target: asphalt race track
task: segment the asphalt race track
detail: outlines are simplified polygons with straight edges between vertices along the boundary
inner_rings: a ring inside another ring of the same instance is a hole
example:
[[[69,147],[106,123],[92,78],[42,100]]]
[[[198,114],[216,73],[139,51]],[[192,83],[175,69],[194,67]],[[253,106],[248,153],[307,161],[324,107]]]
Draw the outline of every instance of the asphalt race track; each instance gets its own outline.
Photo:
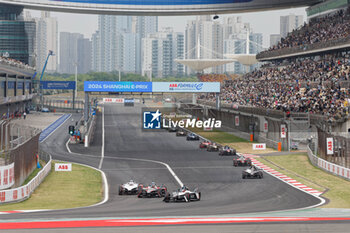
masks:
[[[303,208],[318,204],[320,200],[310,195],[296,189],[266,174],[262,180],[256,179],[242,180],[241,175],[242,168],[236,168],[232,166],[232,160],[230,156],[220,157],[217,152],[210,152],[198,149],[199,142],[187,142],[184,137],[176,137],[174,133],[164,132],[145,132],[141,130],[141,107],[126,107],[119,105],[105,105],[104,109],[105,125],[105,151],[102,166],[102,170],[106,173],[110,189],[108,202],[100,206],[67,210],[14,214],[1,216],[2,219],[11,219],[15,218],[30,219],[86,218],[101,217],[125,217],[176,216],[194,216],[248,213]],[[184,203],[163,203],[161,198],[144,199],[133,196],[118,196],[118,185],[131,179],[144,184],[154,181],[158,184],[165,184],[170,191],[179,188],[179,184],[169,172],[165,166],[154,161],[166,162],[174,171],[183,183],[191,189],[198,187],[202,194],[202,200],[198,202]],[[102,128],[102,115],[100,115],[98,122],[94,145],[88,149],[78,146],[71,146],[72,154],[68,153],[65,146],[67,139],[67,129],[72,120],[69,120],[42,144],[42,148],[51,152],[55,159],[65,160],[87,164],[91,166],[98,167],[101,162]],[[77,114],[72,117],[78,119]]]

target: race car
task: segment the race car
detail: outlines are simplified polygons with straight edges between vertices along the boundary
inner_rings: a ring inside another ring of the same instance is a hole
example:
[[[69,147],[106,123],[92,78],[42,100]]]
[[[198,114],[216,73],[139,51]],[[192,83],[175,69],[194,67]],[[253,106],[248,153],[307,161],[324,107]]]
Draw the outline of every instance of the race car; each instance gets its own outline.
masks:
[[[187,135],[186,131],[182,130],[178,130],[176,133],[176,136],[186,136]]]
[[[168,132],[177,132],[177,128],[175,127],[170,127],[169,129],[168,127]]]
[[[207,146],[207,151],[211,152],[218,151],[219,151],[219,147],[216,143],[212,143]]]
[[[146,186],[141,185],[139,188],[137,196],[139,197],[137,198],[150,197],[148,198],[155,197],[164,197],[167,191],[167,187],[165,185],[157,186],[155,182],[152,182],[150,185]]]
[[[199,148],[204,149],[202,148],[206,148],[213,143],[210,142],[208,141],[204,141],[200,143]]]
[[[251,159],[243,156],[241,154],[240,156],[233,158],[233,166],[237,167],[238,166],[251,166],[252,164]]]
[[[172,202],[170,201],[176,202],[183,201],[181,202],[199,201],[201,198],[201,194],[196,188],[194,191],[190,191],[186,186],[184,186],[179,189],[175,191],[171,194],[167,192],[164,199],[162,200],[165,202]]]
[[[221,148],[220,147],[219,154],[219,155],[223,156],[224,155],[236,155],[236,150],[232,148],[228,147],[230,146],[225,146]]]
[[[243,179],[250,178],[259,178],[259,179],[263,178],[263,173],[262,169],[258,169],[258,168],[254,166],[250,166],[249,168],[244,170],[243,172],[242,170],[242,177]]]
[[[186,140],[190,141],[191,140],[199,140],[199,136],[193,133],[189,133],[186,138]]]
[[[138,193],[139,187],[142,185],[137,183],[132,180],[130,180],[130,181],[126,183],[119,186],[119,195],[134,195]]]

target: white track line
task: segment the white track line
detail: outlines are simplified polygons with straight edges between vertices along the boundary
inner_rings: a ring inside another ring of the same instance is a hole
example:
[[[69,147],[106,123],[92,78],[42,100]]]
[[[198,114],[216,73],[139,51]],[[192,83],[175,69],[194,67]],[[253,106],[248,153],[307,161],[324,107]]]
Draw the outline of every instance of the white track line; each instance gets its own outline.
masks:
[[[105,149],[105,129],[104,125],[105,127],[104,122],[104,107],[102,107],[102,139],[101,154],[101,159],[99,165],[99,167],[97,168],[101,169],[102,167],[104,157]]]
[[[69,119],[71,118],[72,114],[69,114],[69,118],[68,116],[66,120],[65,120],[48,135],[39,143],[41,143],[45,142],[47,138],[48,138],[59,128]],[[59,119],[63,116],[65,115],[66,114],[62,115]]]

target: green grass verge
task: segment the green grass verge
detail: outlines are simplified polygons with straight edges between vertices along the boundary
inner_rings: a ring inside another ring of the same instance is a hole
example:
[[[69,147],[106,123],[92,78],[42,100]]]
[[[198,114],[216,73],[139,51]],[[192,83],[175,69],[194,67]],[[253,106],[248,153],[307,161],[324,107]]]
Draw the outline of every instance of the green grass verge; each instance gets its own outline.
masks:
[[[57,209],[72,208],[92,205],[102,200],[102,180],[101,173],[91,168],[75,164],[72,164],[72,172],[54,172],[54,164],[53,162],[51,172],[42,183],[35,191],[28,200],[18,203],[0,205],[0,211],[22,210],[31,209]]]
[[[312,188],[322,191],[328,190],[323,196],[330,200],[330,202],[322,207],[327,208],[350,208],[350,182],[334,175],[332,175],[316,167],[311,164],[306,153],[302,153],[300,154],[296,154],[277,156],[271,156],[265,157],[268,161],[263,158],[256,158],[261,162],[270,167]],[[273,165],[276,164],[277,166]]]
[[[249,142],[246,140],[229,133],[217,130],[209,131],[204,131],[201,129],[192,128],[188,130],[190,130],[208,139],[209,140],[214,141],[220,144],[230,143],[247,142]]]

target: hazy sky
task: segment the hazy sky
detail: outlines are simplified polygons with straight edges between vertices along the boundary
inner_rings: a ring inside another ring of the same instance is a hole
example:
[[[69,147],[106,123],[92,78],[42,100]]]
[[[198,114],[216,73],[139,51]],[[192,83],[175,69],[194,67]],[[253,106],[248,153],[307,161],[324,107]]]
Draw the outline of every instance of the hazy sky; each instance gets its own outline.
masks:
[[[272,11],[252,13],[233,14],[242,16],[242,21],[250,23],[254,31],[258,33],[263,33],[264,37],[263,39],[263,43],[265,47],[269,46],[269,34],[278,34],[280,30],[279,28],[280,16],[284,16],[289,14],[304,15],[304,21],[306,18],[305,8],[293,8],[285,10]],[[89,15],[65,13],[58,13],[54,12],[50,15],[57,18],[58,22],[59,32],[63,31],[72,32],[76,32],[84,34],[86,37],[91,38],[91,35],[96,31],[97,27],[97,15]],[[163,16],[159,18],[159,29],[170,26],[174,28],[174,31],[180,32],[184,32],[186,25],[187,20],[195,19],[195,16]],[[31,11],[32,17],[40,17],[40,11]],[[218,15],[222,18],[230,15]]]

